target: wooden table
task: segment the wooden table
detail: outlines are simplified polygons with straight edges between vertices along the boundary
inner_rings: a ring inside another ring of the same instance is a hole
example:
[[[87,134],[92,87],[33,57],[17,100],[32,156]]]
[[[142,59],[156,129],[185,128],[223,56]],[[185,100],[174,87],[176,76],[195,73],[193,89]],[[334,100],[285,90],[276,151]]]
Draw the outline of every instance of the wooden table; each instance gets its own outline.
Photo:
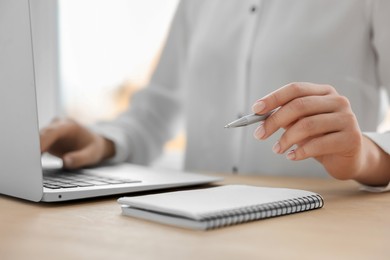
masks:
[[[227,176],[223,184],[236,183],[263,186],[273,186],[305,189],[320,193],[324,197],[325,205],[322,209],[238,225],[210,231],[195,231],[178,228],[123,216],[115,197],[53,204],[41,203],[32,203],[0,195],[0,259],[390,259],[390,193],[375,194],[359,191],[357,183],[323,179],[285,178],[268,177]]]

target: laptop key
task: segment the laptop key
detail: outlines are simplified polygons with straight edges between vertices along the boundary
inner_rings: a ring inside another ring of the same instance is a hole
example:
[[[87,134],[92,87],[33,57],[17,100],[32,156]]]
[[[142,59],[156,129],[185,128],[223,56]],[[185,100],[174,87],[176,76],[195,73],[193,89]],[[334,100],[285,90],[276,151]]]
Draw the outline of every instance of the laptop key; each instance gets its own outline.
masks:
[[[62,187],[55,185],[44,184],[45,189],[46,188],[53,189],[59,189]]]
[[[109,184],[109,183],[101,181],[100,181],[91,180],[87,182],[94,185],[105,185]]]
[[[62,186],[64,184],[69,184],[67,183],[62,182],[54,181],[56,182],[52,181],[54,182],[44,182],[44,184],[52,185],[57,186]]]
[[[95,186],[95,185],[91,183],[81,182],[74,182],[73,184],[78,186],[79,187],[86,187]]]
[[[126,183],[121,180],[115,180],[111,179],[113,180],[107,180],[105,181],[109,184],[123,184]]]
[[[61,188],[75,188],[79,186],[72,184],[71,184],[63,184],[62,183]]]

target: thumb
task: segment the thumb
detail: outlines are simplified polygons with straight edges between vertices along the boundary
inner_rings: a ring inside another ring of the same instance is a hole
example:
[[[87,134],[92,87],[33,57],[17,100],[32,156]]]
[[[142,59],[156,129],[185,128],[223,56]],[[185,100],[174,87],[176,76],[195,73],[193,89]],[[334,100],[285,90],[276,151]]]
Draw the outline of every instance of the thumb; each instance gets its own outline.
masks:
[[[99,160],[96,155],[96,149],[91,145],[79,150],[73,151],[68,153],[64,155],[62,159],[63,161],[64,168],[71,169],[82,168],[80,167],[89,166],[98,163]]]

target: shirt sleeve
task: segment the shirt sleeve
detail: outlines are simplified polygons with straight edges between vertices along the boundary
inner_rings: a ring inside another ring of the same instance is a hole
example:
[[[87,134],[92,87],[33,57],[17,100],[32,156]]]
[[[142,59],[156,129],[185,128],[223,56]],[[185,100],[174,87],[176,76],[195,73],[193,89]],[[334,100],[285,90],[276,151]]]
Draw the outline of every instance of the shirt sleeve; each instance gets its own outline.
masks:
[[[390,154],[390,132],[383,133],[367,132],[363,134],[369,138],[388,154]],[[381,192],[390,191],[390,182],[388,185],[384,186],[375,186],[361,185],[361,189],[366,191],[373,192]]]
[[[367,132],[363,134],[372,140],[375,143],[383,150],[388,154],[390,154],[390,132],[383,133]]]
[[[377,54],[377,61],[379,81],[380,85],[385,88],[389,93],[390,89],[390,32],[389,28],[390,20],[390,1],[386,0],[377,0],[373,1],[372,16],[372,42],[375,50]]]
[[[170,30],[157,67],[148,85],[143,89],[135,94],[132,99],[128,110],[123,113],[113,121],[105,122],[100,122],[90,127],[90,129],[114,142],[116,151],[115,156],[107,162],[112,163],[128,162],[145,165],[151,162],[160,155],[164,144],[175,134],[177,128],[177,124],[182,113],[181,92],[180,88],[182,75],[183,75],[186,45],[186,29],[187,25],[185,11],[185,1],[179,2],[179,4],[171,24]]]
[[[388,27],[390,23],[390,1],[386,0],[375,0],[371,2],[372,4],[372,43],[377,55],[377,63],[379,82],[382,88],[386,89],[387,93],[390,93],[390,31]],[[388,154],[390,154],[390,132],[382,133],[378,133],[371,132],[363,134],[369,138]],[[362,185],[360,189],[373,192],[382,192],[390,190],[390,182],[387,186],[377,187]]]

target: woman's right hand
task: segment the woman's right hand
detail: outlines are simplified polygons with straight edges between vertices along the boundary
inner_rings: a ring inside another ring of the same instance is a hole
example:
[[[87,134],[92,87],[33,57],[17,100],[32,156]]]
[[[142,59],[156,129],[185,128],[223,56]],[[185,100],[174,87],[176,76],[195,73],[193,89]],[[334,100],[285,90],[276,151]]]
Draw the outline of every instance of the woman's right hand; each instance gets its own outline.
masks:
[[[42,153],[47,152],[62,159],[63,161],[63,167],[69,169],[74,169],[98,164],[105,160],[115,156],[115,148],[113,142],[93,132],[71,119],[55,119],[47,126],[40,131],[40,139],[41,151]]]

